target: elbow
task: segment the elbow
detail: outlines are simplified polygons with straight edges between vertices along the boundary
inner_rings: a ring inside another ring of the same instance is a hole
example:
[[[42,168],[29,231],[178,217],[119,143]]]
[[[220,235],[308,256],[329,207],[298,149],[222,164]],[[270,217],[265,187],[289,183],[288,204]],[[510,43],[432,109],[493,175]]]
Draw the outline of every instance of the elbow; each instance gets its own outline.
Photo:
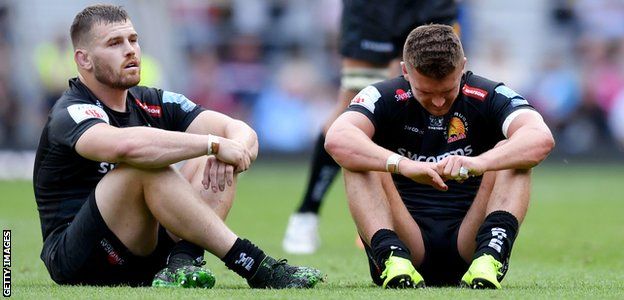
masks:
[[[354,153],[347,143],[348,139],[342,137],[338,134],[332,134],[330,130],[326,137],[324,147],[328,154],[333,158],[335,162],[343,168],[353,171],[357,171],[358,167],[355,162],[352,158]]]
[[[324,144],[324,148],[330,156],[336,160],[336,155],[339,154],[340,149],[340,145],[339,141],[331,131],[328,131],[326,135]]]
[[[555,147],[555,140],[550,132],[544,136],[536,146],[535,149],[534,160],[530,162],[531,167],[535,167],[544,160],[545,160]]]
[[[343,164],[346,160],[346,150],[344,146],[341,138],[334,132],[330,130],[327,133],[325,140],[324,147],[328,154],[340,165],[344,167]]]

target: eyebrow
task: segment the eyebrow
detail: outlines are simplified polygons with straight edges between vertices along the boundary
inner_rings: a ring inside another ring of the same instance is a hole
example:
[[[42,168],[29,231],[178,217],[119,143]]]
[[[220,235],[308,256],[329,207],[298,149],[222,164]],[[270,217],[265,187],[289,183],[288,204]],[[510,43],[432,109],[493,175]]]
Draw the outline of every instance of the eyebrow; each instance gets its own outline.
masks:
[[[119,40],[125,38],[121,35],[115,35],[117,36],[110,37],[110,38],[106,40],[106,44],[110,43],[111,42]],[[138,37],[138,33],[133,33],[129,35],[128,39],[136,38]]]

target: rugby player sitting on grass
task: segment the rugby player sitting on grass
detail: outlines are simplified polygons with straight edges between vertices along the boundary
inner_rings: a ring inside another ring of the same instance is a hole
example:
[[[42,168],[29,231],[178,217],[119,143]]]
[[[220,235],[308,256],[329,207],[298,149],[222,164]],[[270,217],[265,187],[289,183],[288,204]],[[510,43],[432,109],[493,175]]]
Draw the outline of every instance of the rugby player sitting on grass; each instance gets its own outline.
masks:
[[[466,61],[461,44],[452,27],[445,25],[426,25],[415,28],[407,38],[403,51],[402,76],[368,86],[355,96],[348,109],[332,125],[327,133],[325,148],[343,168],[349,207],[361,237],[366,245],[372,279],[377,284],[386,287],[400,287],[452,285],[460,284],[474,288],[498,288],[507,270],[513,243],[527,211],[529,200],[531,168],[545,159],[554,146],[553,136],[541,117],[524,98],[503,84],[464,71]]]
[[[158,89],[139,86],[141,58],[138,36],[125,10],[114,5],[93,5],[77,14],[71,27],[71,35],[79,76],[69,80],[69,87],[53,107],[42,134],[37,152],[33,182],[41,222],[44,244],[41,256],[53,280],[60,284],[115,285],[120,284],[211,288],[216,281],[209,270],[202,268],[204,249],[219,257],[226,266],[247,280],[252,288],[311,288],[322,278],[320,272],[314,268],[290,266],[285,261],[273,259],[248,240],[239,238],[223,222],[229,211],[235,194],[236,174],[247,170],[256,157],[258,148],[256,133],[244,123],[219,113],[203,109],[182,95]],[[178,172],[171,164],[187,161]]]

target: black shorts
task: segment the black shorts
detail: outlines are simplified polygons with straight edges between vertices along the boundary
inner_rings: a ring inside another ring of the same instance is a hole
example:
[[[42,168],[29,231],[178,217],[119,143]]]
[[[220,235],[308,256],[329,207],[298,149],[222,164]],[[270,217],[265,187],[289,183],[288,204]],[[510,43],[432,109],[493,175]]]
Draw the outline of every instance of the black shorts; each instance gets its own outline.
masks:
[[[459,231],[463,218],[451,217],[433,217],[413,216],[421,231],[425,248],[425,256],[423,261],[417,269],[424,279],[428,286],[455,286],[459,285],[461,278],[468,269],[469,265],[460,255],[458,250],[457,243]]]
[[[45,240],[41,256],[53,280],[59,284],[112,285],[119,285],[142,286],[150,285],[155,274],[166,265],[167,256],[175,244],[164,228],[160,226],[157,247],[153,253],[145,257],[140,257],[132,254],[106,225],[97,207],[95,199],[95,192],[92,192],[71,223],[54,230]]]
[[[340,53],[345,57],[381,64],[385,64],[396,58],[401,57],[403,45],[409,33],[417,26],[432,23],[456,25],[458,13],[457,5],[455,0],[436,0],[432,1],[398,0],[372,1],[362,0],[344,0],[341,24]]]
[[[440,217],[433,218],[427,217],[413,216],[420,228],[423,238],[425,249],[425,257],[421,265],[416,268],[423,277],[427,286],[458,286],[462,277],[470,265],[460,256],[457,246],[457,240],[460,226],[463,218],[449,217],[450,218]],[[374,283],[378,285],[382,284],[381,276],[382,268],[376,265],[372,255],[371,249],[365,244],[365,248],[368,258],[370,273]]]

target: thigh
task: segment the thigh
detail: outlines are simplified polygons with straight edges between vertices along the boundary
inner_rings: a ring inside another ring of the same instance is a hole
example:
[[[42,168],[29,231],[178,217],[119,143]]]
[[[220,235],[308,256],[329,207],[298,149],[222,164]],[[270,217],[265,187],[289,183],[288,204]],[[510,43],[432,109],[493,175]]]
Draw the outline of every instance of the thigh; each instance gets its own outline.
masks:
[[[97,207],[107,227],[136,255],[146,256],[155,249],[157,242],[158,222],[151,212],[146,203],[144,186],[150,177],[169,172],[175,172],[171,167],[146,171],[136,169],[129,166],[120,164],[100,180],[95,190],[95,195]]]
[[[60,284],[115,285],[125,284],[133,286],[150,284],[153,277],[157,271],[165,266],[166,258],[174,243],[167,235],[164,229],[161,229],[157,249],[146,257],[138,257],[132,254],[106,225],[96,205],[95,195],[93,192],[86,201],[71,223],[64,228],[56,231],[45,241],[42,258],[53,280]]]

